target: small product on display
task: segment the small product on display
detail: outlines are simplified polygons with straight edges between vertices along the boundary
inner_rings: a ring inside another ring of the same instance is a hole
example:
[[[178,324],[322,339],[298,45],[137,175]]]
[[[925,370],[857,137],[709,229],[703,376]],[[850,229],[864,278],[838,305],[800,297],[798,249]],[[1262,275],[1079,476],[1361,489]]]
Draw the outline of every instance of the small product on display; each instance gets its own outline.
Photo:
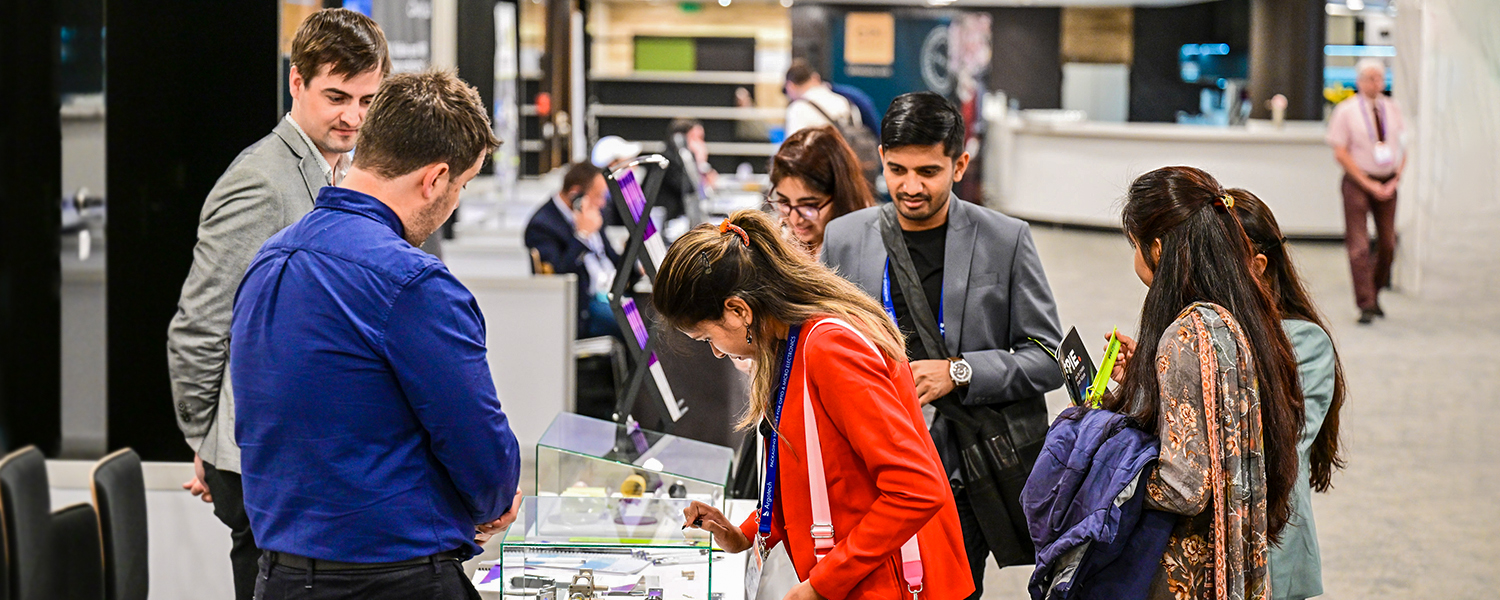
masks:
[[[580,569],[573,577],[573,582],[569,585],[568,592],[569,600],[587,600],[594,597],[595,587],[594,577],[592,569]]]
[[[681,500],[647,495],[639,498],[574,495],[523,498],[515,521],[500,538],[501,559],[480,564],[473,577],[478,590],[553,600],[587,600],[609,598],[655,598],[663,600],[705,600],[710,597],[713,562],[722,559],[722,551],[713,547],[710,535],[701,529],[681,528]]]
[[[636,474],[627,477],[620,487],[621,495],[627,498],[640,498],[644,494],[646,486],[646,480],[642,475]]]
[[[560,413],[536,445],[536,489],[539,496],[562,496],[577,500],[574,506],[602,506],[605,501],[619,499],[670,500],[652,505],[675,506],[677,514],[693,500],[722,508],[733,459],[733,450],[722,446],[642,429],[632,421],[626,425],[570,413]],[[597,515],[575,512],[564,518],[594,519]],[[627,511],[628,519],[656,515]],[[632,522],[626,525],[647,524]]]

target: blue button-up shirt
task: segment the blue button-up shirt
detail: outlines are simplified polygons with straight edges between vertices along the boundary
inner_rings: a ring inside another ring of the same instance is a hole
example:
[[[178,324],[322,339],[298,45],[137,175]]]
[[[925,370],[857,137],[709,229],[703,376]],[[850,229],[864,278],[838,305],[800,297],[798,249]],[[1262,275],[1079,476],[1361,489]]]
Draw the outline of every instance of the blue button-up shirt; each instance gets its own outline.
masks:
[[[267,241],[245,273],[233,310],[231,372],[236,399],[236,436],[241,448],[245,507],[258,545],[264,549],[320,559],[366,563],[399,561],[461,548],[480,552],[472,540],[476,524],[492,521],[508,511],[519,479],[519,447],[500,405],[486,359],[484,321],[475,299],[439,260],[402,240],[403,226],[394,212],[372,196],[345,189],[324,187],[311,213]]]

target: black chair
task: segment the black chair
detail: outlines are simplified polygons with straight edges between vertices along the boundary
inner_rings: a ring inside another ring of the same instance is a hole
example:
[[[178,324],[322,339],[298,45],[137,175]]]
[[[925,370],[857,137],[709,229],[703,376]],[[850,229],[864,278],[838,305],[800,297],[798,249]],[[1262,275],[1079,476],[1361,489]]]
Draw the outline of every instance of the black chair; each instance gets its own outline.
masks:
[[[52,543],[54,555],[53,566],[58,598],[64,600],[102,600],[104,596],[101,533],[96,512],[91,504],[79,503],[52,512]]]
[[[146,498],[141,463],[137,454],[127,448],[106,456],[96,464],[91,475],[94,503],[97,508],[103,549],[104,599],[109,600],[146,600],[149,588],[148,540]]]
[[[51,600],[56,597],[52,568],[50,496],[44,455],[32,445],[0,458],[0,527],[4,533],[5,562],[4,569],[5,590],[0,596],[9,600]]]

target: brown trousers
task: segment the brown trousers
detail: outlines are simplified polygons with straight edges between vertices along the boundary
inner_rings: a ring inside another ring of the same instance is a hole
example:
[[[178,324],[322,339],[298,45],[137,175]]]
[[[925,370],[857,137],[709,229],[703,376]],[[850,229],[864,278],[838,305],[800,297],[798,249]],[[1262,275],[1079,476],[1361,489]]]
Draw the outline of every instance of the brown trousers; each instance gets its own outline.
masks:
[[[1395,220],[1397,199],[1393,197],[1385,201],[1378,201],[1347,175],[1342,179],[1342,189],[1346,230],[1345,240],[1349,258],[1357,306],[1362,310],[1378,307],[1378,290],[1390,284],[1391,270],[1396,244]],[[1368,218],[1372,213],[1374,217],[1378,247],[1372,257],[1368,226]]]

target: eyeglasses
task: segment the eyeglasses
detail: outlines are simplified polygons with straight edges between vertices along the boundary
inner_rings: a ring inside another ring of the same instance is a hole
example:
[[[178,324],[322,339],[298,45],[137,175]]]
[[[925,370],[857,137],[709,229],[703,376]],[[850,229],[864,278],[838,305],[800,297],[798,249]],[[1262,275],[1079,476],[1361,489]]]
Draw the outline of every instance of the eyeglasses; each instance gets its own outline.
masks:
[[[779,199],[773,195],[766,195],[766,202],[774,206],[781,216],[785,217],[790,215],[794,209],[802,219],[814,221],[818,220],[822,209],[833,203],[831,198],[814,205],[792,205]]]

